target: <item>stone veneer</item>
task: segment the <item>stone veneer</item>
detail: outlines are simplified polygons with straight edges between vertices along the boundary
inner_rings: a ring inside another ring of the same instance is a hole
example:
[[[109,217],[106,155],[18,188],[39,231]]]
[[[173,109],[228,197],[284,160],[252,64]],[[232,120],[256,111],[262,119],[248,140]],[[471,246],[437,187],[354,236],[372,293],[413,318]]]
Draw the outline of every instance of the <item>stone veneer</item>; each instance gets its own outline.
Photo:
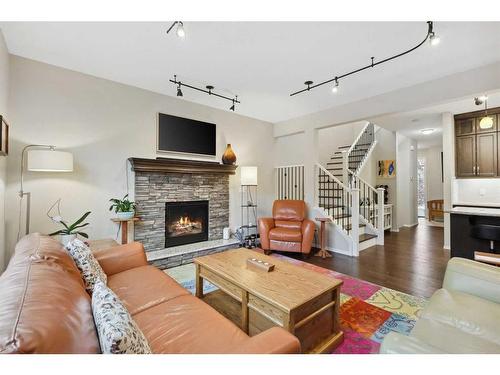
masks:
[[[135,201],[137,205],[136,212],[141,221],[136,222],[134,236],[135,240],[143,243],[147,252],[164,249],[165,241],[165,202],[203,200],[209,200],[209,240],[222,239],[223,228],[229,226],[229,175],[225,174],[209,173],[192,174],[182,173],[135,172]]]

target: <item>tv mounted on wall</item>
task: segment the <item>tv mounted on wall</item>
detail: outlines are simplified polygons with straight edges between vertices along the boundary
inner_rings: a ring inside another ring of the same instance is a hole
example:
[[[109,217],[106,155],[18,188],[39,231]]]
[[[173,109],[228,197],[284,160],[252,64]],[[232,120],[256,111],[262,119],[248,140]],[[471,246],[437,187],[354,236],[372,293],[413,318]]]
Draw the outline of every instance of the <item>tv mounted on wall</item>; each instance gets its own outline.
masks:
[[[157,152],[169,152],[186,153],[213,156],[216,155],[216,124],[184,118],[160,113],[158,115],[157,146]]]

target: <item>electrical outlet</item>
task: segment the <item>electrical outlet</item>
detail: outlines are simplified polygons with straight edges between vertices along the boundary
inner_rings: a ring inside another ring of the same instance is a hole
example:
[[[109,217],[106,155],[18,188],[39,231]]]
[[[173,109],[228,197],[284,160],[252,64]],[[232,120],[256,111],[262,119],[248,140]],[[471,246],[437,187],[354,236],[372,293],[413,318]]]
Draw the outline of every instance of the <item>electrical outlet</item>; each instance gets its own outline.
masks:
[[[480,188],[479,190],[479,194],[481,197],[485,195],[486,193],[486,189],[484,188]]]

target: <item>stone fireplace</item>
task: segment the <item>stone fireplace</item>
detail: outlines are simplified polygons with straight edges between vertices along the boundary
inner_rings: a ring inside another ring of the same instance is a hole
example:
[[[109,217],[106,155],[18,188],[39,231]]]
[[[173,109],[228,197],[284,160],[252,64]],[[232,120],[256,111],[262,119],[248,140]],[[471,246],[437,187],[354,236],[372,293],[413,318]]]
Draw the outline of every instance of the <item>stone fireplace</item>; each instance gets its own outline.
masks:
[[[191,201],[169,202],[165,203],[165,248],[186,244],[199,242],[208,240],[208,230],[209,220],[208,221],[209,203],[206,199],[202,201]]]
[[[174,253],[176,248],[188,246],[196,249],[197,242],[201,244],[207,241],[218,240],[222,241],[223,228],[229,226],[229,175],[235,173],[236,166],[225,165],[213,162],[207,162],[160,158],[154,159],[147,159],[131,158],[129,160],[135,173],[135,201],[137,205],[136,213],[140,221],[136,222],[134,229],[134,239],[143,243],[149,259],[153,253]],[[202,206],[206,209],[205,214],[200,211]],[[191,247],[188,243],[194,243]]]

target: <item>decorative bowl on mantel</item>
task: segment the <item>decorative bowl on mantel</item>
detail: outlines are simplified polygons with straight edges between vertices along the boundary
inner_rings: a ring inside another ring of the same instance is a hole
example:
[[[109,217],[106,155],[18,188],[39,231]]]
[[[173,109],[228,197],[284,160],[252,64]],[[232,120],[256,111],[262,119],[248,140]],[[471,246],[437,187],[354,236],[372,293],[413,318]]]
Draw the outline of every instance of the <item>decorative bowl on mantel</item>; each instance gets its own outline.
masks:
[[[118,219],[121,220],[130,220],[134,217],[135,213],[135,211],[129,211],[127,212],[117,212],[116,214]]]

